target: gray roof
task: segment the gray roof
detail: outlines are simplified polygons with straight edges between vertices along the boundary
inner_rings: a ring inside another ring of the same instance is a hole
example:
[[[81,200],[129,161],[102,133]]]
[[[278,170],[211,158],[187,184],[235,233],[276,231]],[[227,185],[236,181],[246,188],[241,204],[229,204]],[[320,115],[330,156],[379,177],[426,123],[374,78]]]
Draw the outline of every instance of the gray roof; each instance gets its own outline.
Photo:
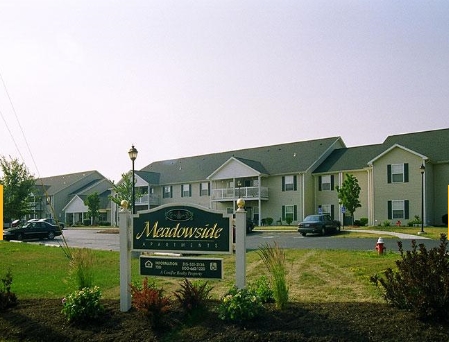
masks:
[[[103,177],[96,171],[85,171],[81,172],[56,176],[47,177],[41,178],[36,179],[36,186],[40,188],[45,187],[48,194],[52,195],[57,193],[71,185],[76,183],[86,177],[94,173],[98,173],[98,178]]]
[[[154,172],[160,174],[160,184],[169,184],[204,180],[228,160],[232,157],[238,158],[241,161],[262,173],[270,175],[303,172],[307,170],[334,144],[339,141],[344,145],[340,137],[332,137],[328,138],[282,144],[217,153],[162,161],[154,162],[141,169],[141,171]]]
[[[314,173],[321,173],[354,170],[359,170],[368,166],[368,162],[372,160],[396,144],[400,145],[411,150],[428,157],[431,162],[449,162],[449,129],[436,130],[389,136],[382,144],[370,145],[347,148],[335,149],[328,158],[314,170]]]
[[[359,170],[368,166],[368,161],[372,159],[384,151],[385,147],[381,144],[377,144],[375,145],[370,145],[338,149],[334,150],[329,157],[314,170],[314,173],[319,173],[334,172],[354,170]]]
[[[436,130],[389,136],[383,143],[386,149],[396,144],[398,144],[423,155],[429,158],[431,162],[449,162],[449,129],[442,129],[440,130]]]

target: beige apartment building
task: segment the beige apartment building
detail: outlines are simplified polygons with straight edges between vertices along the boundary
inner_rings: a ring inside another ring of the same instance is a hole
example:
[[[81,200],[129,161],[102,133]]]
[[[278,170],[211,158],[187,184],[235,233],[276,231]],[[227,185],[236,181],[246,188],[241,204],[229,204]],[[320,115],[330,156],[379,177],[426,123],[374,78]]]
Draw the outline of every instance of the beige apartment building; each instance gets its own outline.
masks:
[[[237,198],[245,198],[248,218],[260,225],[268,218],[272,218],[274,223],[280,222],[284,225],[289,217],[295,225],[307,215],[323,211],[330,214],[336,219],[343,221],[343,214],[337,198],[336,186],[341,185],[347,173],[355,175],[361,187],[360,199],[362,206],[355,211],[355,219],[367,218],[370,225],[379,225],[386,222],[406,224],[417,216],[421,217],[421,198],[424,198],[424,221],[426,225],[443,225],[442,217],[448,211],[449,158],[449,129],[436,130],[389,136],[383,143],[374,145],[346,147],[341,137],[334,137],[254,148],[154,162],[135,172],[137,186],[144,195],[136,200],[136,211],[147,210],[163,204],[174,203],[193,203],[232,214],[236,208]],[[118,208],[112,204],[111,218],[114,222]]]

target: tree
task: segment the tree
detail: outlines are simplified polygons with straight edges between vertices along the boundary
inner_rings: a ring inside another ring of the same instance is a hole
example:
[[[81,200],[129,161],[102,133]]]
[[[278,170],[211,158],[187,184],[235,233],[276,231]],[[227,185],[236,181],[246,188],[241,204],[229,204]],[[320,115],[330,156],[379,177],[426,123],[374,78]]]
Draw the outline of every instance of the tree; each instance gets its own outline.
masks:
[[[125,200],[129,203],[129,208],[132,212],[132,189],[133,185],[132,178],[132,172],[122,174],[122,179],[117,185],[113,184],[113,192],[116,194],[113,196],[109,196],[109,199],[118,205],[121,205],[121,200]],[[142,195],[141,191],[137,188],[135,192],[136,199],[140,198]]]
[[[0,159],[0,165],[3,175],[0,182],[4,187],[4,219],[9,221],[12,219],[20,219],[31,212],[30,201],[30,196],[35,188],[35,179],[29,172],[26,166],[17,159],[12,159],[11,156],[9,162],[3,155]]]
[[[351,216],[353,223],[354,219],[354,213],[357,208],[361,207],[359,199],[361,188],[358,183],[358,181],[356,177],[350,174],[346,174],[345,177],[346,177],[341,187],[335,186],[338,194],[339,204],[344,206]]]
[[[97,192],[95,192],[87,197],[87,198],[84,204],[88,206],[88,214],[91,219],[92,226],[95,222],[96,217],[100,216],[99,215],[100,204],[100,200],[99,196]]]

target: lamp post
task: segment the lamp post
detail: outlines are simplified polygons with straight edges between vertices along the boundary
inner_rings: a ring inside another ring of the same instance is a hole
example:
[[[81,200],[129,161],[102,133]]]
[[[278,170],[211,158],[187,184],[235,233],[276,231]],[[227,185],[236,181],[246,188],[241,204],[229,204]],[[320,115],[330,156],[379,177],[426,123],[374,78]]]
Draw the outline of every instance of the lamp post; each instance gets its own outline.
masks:
[[[128,152],[130,158],[132,162],[132,213],[135,214],[135,175],[134,162],[137,157],[138,153],[137,149],[136,149],[133,144],[132,147]]]
[[[424,179],[425,167],[424,163],[420,166],[421,180],[421,234],[424,234]]]

